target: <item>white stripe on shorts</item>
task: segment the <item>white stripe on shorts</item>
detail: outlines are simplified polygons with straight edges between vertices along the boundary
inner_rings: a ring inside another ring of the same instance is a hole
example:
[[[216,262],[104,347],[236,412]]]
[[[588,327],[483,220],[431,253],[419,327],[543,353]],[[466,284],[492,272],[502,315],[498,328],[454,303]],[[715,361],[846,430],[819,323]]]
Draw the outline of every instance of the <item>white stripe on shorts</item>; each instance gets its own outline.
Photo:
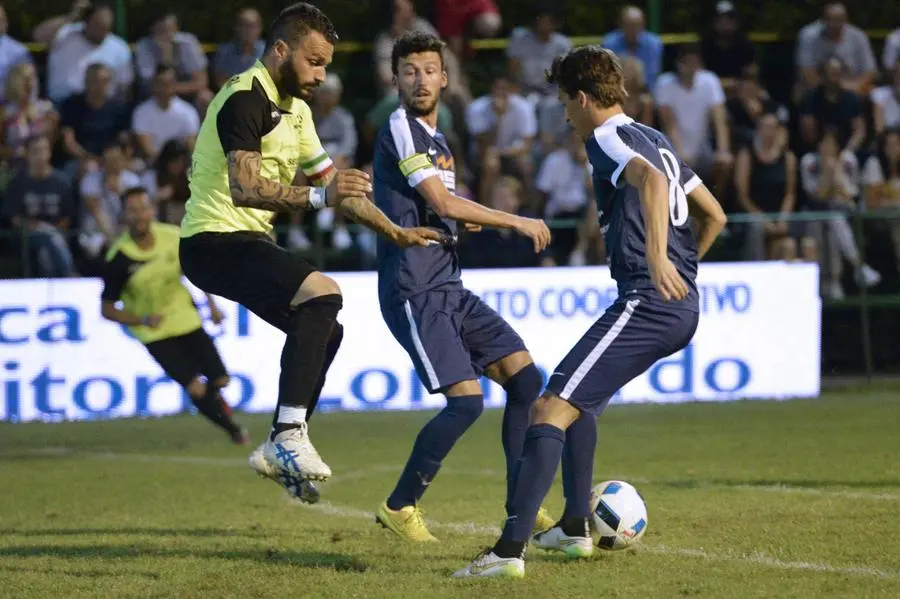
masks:
[[[566,384],[560,395],[562,399],[567,400],[600,358],[622,331],[641,300],[636,299],[627,302],[624,310],[610,328],[575,371]]]
[[[430,384],[431,389],[437,389],[441,386],[433,366],[426,353],[417,329],[416,323],[413,315],[409,301],[404,302],[404,308],[409,322],[412,339],[417,354],[423,365]]]

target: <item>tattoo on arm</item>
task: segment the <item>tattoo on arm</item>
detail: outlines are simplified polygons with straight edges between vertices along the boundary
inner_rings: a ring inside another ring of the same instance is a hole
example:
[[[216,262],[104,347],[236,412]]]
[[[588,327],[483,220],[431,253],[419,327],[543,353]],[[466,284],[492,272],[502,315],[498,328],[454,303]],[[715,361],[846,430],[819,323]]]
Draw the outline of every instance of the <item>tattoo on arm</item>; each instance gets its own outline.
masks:
[[[340,205],[341,212],[348,218],[358,223],[363,225],[388,239],[394,241],[400,228],[384,214],[375,204],[364,197],[351,197],[343,200]]]
[[[231,194],[236,206],[260,209],[275,212],[293,212],[308,209],[310,187],[304,187],[285,185],[267,178],[261,174],[261,154],[257,152],[238,150],[228,153],[228,175]]]

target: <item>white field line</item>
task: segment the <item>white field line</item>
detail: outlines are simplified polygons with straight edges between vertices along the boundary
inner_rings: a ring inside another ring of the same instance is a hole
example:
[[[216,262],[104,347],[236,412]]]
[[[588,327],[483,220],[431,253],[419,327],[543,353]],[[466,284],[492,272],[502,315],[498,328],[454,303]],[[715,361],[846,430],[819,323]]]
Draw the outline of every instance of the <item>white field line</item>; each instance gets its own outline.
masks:
[[[135,454],[127,453],[83,451],[67,448],[45,448],[18,452],[14,451],[0,453],[0,459],[13,459],[18,456],[78,456],[98,460],[115,460],[150,463],[171,463],[233,467],[247,467],[247,460],[240,458],[230,458],[152,454]],[[784,484],[762,485],[739,484],[731,485],[700,480],[690,481],[679,487],[686,490],[697,489],[726,489],[730,490],[843,498],[850,499],[885,501],[900,501],[900,493],[859,491],[839,489],[820,489]],[[347,482],[366,478],[371,475],[395,472],[400,473],[401,465],[377,465],[331,477],[330,483]],[[493,469],[482,469],[462,470],[451,468],[446,468],[441,471],[446,474],[499,478],[505,477],[505,472]],[[635,484],[670,486],[676,481],[671,481],[625,476],[606,476],[607,479],[625,480]]]
[[[900,572],[857,566],[835,566],[825,563],[780,560],[758,552],[749,554],[710,552],[702,549],[688,548],[679,548],[641,543],[637,549],[644,552],[723,562],[735,562],[781,569],[856,576],[889,580],[900,580]],[[238,467],[248,467],[244,459],[105,452],[82,452],[64,448],[48,448],[36,451],[0,453],[0,458],[30,455],[82,456],[99,460],[121,460],[135,462],[173,463]],[[814,494],[856,497],[870,499],[900,500],[899,495],[835,491],[780,486],[762,487],[747,485],[738,486],[718,485],[706,485],[717,488],[721,487],[779,492],[810,492]],[[294,500],[289,500],[294,506],[328,515],[356,519],[374,520],[375,513],[325,502],[314,505],[307,505]],[[432,528],[463,534],[498,535],[500,531],[499,527],[469,522],[437,522],[429,519],[428,523]],[[348,482],[363,479],[374,474],[399,471],[399,467],[395,465],[378,465],[332,477],[330,483]],[[504,472],[488,469],[465,471],[449,469],[451,473],[473,476],[504,477]],[[641,484],[652,484],[654,480],[620,477]]]
[[[889,580],[900,580],[900,572],[880,570],[875,568],[852,566],[835,566],[825,563],[780,560],[758,552],[749,554],[710,552],[702,549],[674,548],[663,545],[649,545],[642,542],[635,550],[643,552],[724,562],[734,562],[790,570],[810,571],[820,573],[848,575]],[[310,505],[291,500],[292,504],[307,510],[319,512],[326,515],[372,521],[375,513],[336,505],[326,502]],[[500,535],[499,527],[472,523],[450,522],[439,522],[427,519],[430,528],[464,534]]]

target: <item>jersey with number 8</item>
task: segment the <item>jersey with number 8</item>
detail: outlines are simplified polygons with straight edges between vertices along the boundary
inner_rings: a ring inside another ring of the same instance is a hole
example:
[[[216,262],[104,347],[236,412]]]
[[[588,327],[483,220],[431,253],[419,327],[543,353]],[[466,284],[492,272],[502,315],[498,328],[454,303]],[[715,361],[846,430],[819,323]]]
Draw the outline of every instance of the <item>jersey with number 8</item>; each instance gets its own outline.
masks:
[[[668,183],[669,227],[667,255],[688,284],[690,292],[682,304],[689,309],[696,309],[698,296],[696,291],[697,257],[695,238],[688,222],[688,208],[687,195],[702,182],[688,165],[678,158],[667,138],[657,130],[635,122],[624,114],[613,116],[597,128],[586,142],[587,153],[592,169],[595,196],[611,274],[618,284],[620,297],[637,290],[655,294],[646,260],[645,229],[639,191],[625,181],[624,170],[629,161],[637,157],[646,161],[666,176]]]

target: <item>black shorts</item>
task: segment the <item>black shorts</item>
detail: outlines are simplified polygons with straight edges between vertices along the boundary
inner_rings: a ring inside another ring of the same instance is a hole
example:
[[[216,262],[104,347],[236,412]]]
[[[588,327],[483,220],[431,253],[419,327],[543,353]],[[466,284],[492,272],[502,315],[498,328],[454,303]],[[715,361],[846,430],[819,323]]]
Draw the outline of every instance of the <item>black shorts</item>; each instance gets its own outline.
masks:
[[[278,245],[263,233],[249,232],[227,233],[202,233],[180,240],[180,259],[183,272],[193,284],[206,292],[226,298],[242,305],[270,324],[283,331],[287,332],[291,313],[290,304],[301,285],[309,275],[317,271],[314,267]]]
[[[227,377],[227,372],[220,356],[211,337],[201,327],[193,332],[179,336],[148,343],[145,346],[151,355],[163,369],[168,376],[183,387],[187,387],[189,383],[200,375],[205,376],[210,382]]]

